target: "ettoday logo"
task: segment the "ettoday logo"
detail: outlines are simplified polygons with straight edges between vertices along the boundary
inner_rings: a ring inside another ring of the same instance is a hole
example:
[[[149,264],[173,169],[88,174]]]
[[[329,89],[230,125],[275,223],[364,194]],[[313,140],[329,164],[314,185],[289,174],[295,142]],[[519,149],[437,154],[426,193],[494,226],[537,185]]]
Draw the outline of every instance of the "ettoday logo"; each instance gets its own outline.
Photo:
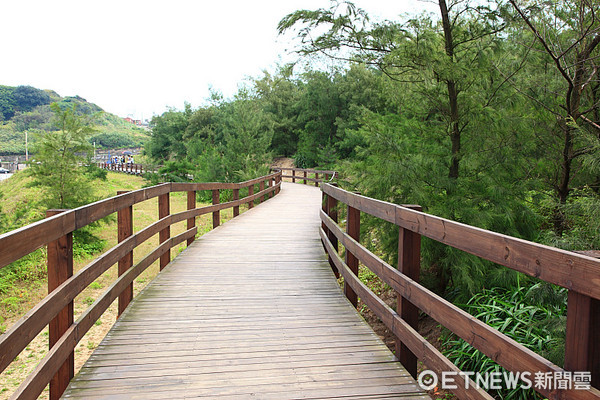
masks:
[[[542,390],[563,389],[586,390],[591,388],[591,372],[585,371],[573,372],[569,371],[539,372],[532,373],[527,371],[521,372],[507,372],[495,371],[482,373],[459,371],[443,371],[440,378],[434,371],[426,370],[418,374],[417,382],[422,389],[429,390],[439,387],[446,390],[458,389],[457,382],[461,382],[466,389],[474,387],[478,389],[490,390],[513,389],[529,389]]]

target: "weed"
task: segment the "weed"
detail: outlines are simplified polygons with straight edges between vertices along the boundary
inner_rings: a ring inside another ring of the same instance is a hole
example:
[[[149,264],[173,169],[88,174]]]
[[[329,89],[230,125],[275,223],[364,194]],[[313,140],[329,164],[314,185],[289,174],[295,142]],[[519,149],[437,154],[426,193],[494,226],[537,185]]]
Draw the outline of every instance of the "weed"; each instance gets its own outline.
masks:
[[[94,303],[95,299],[89,296],[83,299],[83,303],[87,304],[88,306]]]
[[[93,324],[96,326],[100,326],[102,323],[103,322],[99,319]]]
[[[96,348],[96,344],[94,342],[90,341],[88,341],[87,346],[88,349],[91,350],[92,350]]]
[[[8,297],[2,300],[0,303],[4,305],[11,311],[17,311],[20,303],[20,298],[16,297],[12,296],[14,297]]]
[[[90,288],[95,290],[100,289],[103,287],[99,282],[92,282],[89,286]]]

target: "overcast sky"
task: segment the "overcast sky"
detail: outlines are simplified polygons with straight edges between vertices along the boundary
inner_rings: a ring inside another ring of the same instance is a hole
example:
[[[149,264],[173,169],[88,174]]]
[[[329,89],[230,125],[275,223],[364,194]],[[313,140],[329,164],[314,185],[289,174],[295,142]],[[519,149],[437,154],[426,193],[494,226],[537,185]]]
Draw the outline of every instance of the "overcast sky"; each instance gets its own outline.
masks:
[[[29,85],[42,89],[51,89],[63,96],[80,96],[110,112],[124,117],[129,115],[144,119],[163,112],[169,107],[182,108],[185,100],[196,107],[204,104],[211,87],[229,97],[235,93],[239,84],[248,76],[258,77],[263,69],[273,70],[277,62],[292,60],[285,50],[292,48],[288,37],[277,37],[276,26],[282,17],[296,9],[313,9],[330,6],[329,0],[163,0],[159,1],[149,0],[1,0],[0,49],[0,85]],[[425,9],[436,11],[433,4],[412,0],[356,0],[355,4],[379,19],[397,19],[400,14],[417,12]]]

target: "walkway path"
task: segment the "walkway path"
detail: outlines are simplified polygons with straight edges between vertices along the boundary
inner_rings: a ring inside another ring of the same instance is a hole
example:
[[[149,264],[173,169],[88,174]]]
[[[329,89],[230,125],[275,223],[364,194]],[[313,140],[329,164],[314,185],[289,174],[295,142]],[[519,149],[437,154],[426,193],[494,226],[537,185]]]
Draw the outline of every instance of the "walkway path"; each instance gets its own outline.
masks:
[[[385,346],[344,297],[330,269],[318,236],[320,200],[320,189],[304,185],[284,183],[280,194],[201,237],[175,259],[132,303],[69,386],[64,398],[107,399],[183,399],[196,398],[225,399],[372,399],[395,398],[428,399]]]

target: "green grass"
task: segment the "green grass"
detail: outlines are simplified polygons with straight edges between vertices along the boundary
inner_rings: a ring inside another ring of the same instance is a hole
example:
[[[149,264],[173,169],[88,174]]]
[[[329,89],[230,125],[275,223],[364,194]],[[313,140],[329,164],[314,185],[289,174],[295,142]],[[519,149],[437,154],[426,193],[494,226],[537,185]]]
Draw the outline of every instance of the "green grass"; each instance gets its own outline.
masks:
[[[529,284],[524,287],[520,286],[512,289],[497,288],[487,289],[476,295],[466,304],[461,305],[467,312],[533,351],[547,358],[560,366],[564,357],[564,350],[566,303],[566,289],[555,287],[549,288],[543,283]],[[505,370],[484,354],[453,334],[448,333],[445,338],[445,349],[444,354],[463,371],[486,372],[504,372]],[[544,398],[532,389],[506,389],[489,392],[503,399],[518,400],[540,399]],[[538,302],[540,292],[551,290],[553,301],[544,300]]]

